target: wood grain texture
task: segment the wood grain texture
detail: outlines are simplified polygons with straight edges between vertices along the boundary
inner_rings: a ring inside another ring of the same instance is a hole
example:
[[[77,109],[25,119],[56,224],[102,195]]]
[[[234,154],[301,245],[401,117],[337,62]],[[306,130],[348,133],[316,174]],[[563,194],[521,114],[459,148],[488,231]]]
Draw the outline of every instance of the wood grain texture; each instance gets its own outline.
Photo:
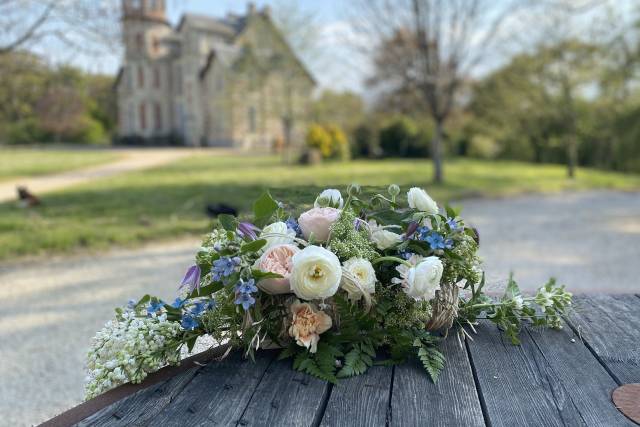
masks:
[[[588,346],[598,357],[619,384],[640,382],[640,298],[634,295],[590,295],[588,296],[575,296],[575,310],[569,315],[567,320]]]
[[[226,359],[220,362],[213,362],[201,369],[193,379],[158,416],[154,417],[151,424],[158,426],[187,426],[236,425],[267,368],[276,356],[276,351],[262,351],[257,354],[255,363],[243,359],[240,352],[233,353]]]
[[[275,362],[271,364],[257,387],[238,424],[242,426],[309,426],[316,425],[321,416],[330,389],[328,383],[308,375],[293,370],[291,359]]]
[[[379,366],[372,366],[366,374],[340,380],[339,384],[333,386],[320,426],[342,426],[346,427],[369,426],[385,426],[389,404],[393,371],[393,367]]]
[[[160,413],[184,388],[193,378],[196,374],[199,368],[193,368],[174,377],[164,382],[149,387],[102,409],[86,419],[76,424],[77,427],[94,426],[119,426],[142,425],[146,424]]]
[[[486,412],[492,426],[552,426],[575,425],[600,426],[628,426],[628,420],[617,411],[610,401],[610,394],[617,384],[581,342],[572,342],[573,334],[568,327],[560,331],[547,330],[540,332],[523,331],[521,346],[513,346],[494,325],[484,320],[478,327],[478,335],[474,335],[475,341],[468,343],[473,364]]]
[[[394,375],[391,404],[390,426],[415,426],[419,425],[438,426],[485,426],[482,411],[466,349],[460,346],[455,336],[451,336],[442,344],[442,350],[447,359],[447,363],[436,384],[432,383],[419,361],[415,360],[405,364],[396,366]]]

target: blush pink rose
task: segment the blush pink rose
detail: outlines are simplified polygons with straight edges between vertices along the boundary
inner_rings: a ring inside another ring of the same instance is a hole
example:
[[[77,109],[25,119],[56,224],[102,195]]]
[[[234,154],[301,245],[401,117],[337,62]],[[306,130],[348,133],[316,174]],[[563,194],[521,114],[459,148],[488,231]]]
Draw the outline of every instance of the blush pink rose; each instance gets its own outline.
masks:
[[[329,207],[320,207],[311,209],[301,214],[298,220],[302,233],[307,240],[313,235],[313,238],[318,242],[326,242],[329,237],[331,225],[337,221],[340,215],[340,210]]]
[[[291,289],[289,281],[289,277],[293,266],[292,257],[301,250],[297,247],[290,244],[282,244],[268,248],[256,263],[256,267],[261,271],[275,273],[284,277],[280,278],[273,278],[263,279],[258,282],[257,286],[265,292],[272,295],[290,293]]]

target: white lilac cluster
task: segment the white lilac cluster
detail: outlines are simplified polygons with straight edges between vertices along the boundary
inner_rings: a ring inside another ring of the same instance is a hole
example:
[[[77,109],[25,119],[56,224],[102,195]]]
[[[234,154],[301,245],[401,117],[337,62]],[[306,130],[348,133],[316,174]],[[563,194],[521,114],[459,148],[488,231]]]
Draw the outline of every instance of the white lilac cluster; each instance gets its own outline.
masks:
[[[179,351],[180,339],[183,332],[180,326],[177,322],[168,321],[165,314],[159,316],[139,317],[133,312],[123,312],[120,319],[108,321],[104,328],[93,338],[91,347],[88,354],[86,394],[88,399],[94,397],[118,385],[128,382],[139,383],[150,373],[156,371],[165,365],[178,363],[180,355]]]

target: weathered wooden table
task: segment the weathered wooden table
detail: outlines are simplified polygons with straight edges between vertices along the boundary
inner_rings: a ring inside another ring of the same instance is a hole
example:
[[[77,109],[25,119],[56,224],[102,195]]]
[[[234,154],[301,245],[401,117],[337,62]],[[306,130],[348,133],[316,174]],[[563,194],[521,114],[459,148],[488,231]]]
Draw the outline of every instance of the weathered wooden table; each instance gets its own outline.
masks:
[[[254,363],[243,361],[237,353],[222,361],[176,371],[161,372],[151,379],[157,383],[122,397],[136,388],[124,386],[48,421],[49,425],[118,425],[189,426],[193,425],[350,426],[485,426],[579,426],[631,426],[635,424],[619,412],[611,401],[611,392],[620,384],[640,382],[640,295],[576,297],[574,313],[569,316],[563,330],[538,332],[530,329],[522,333],[522,346],[512,346],[492,324],[483,323],[477,327],[479,334],[462,349],[455,338],[446,340],[444,347],[448,363],[437,384],[432,384],[417,363],[391,367],[374,367],[365,375],[342,381],[336,386],[292,370],[290,361],[277,361],[275,351],[264,351]]]

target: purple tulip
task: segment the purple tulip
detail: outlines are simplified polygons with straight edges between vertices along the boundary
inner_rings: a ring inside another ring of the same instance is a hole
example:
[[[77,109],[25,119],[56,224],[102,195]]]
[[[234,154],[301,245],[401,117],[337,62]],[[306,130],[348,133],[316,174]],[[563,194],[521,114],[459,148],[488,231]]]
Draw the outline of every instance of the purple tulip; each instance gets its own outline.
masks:
[[[405,235],[405,240],[410,238],[416,231],[418,229],[419,225],[417,222],[411,222],[408,226]]]
[[[254,225],[248,222],[241,222],[237,227],[237,231],[240,236],[243,237],[247,237],[251,240],[256,240],[257,236],[256,231],[260,231],[260,229]]]
[[[187,286],[191,293],[194,289],[199,289],[200,285],[201,271],[198,265],[192,265],[187,271],[181,283],[180,288]]]

